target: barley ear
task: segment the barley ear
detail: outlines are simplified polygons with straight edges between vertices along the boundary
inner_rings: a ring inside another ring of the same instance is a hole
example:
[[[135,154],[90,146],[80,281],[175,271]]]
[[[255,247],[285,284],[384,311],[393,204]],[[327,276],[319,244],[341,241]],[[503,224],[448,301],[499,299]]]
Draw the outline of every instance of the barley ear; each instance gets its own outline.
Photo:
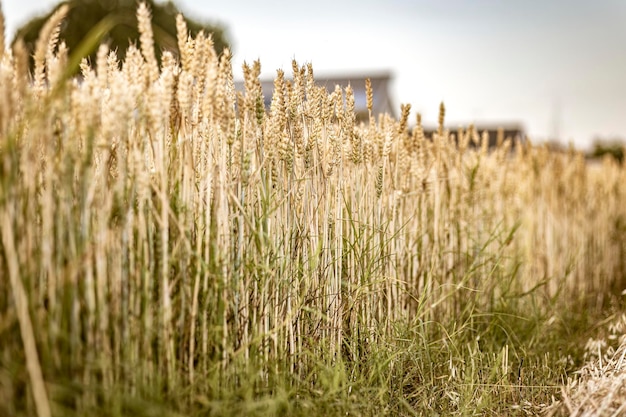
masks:
[[[419,148],[418,135],[419,130],[422,129],[421,122],[421,115],[418,111],[418,113],[416,113],[416,122],[415,126],[412,130],[411,135],[411,152],[417,152]]]
[[[367,78],[365,82],[366,94],[366,101],[367,105],[369,122],[370,126],[374,126],[375,124],[375,119],[373,113],[373,91],[372,87],[371,80],[370,78]]]
[[[481,139],[481,147],[480,152],[483,157],[487,154],[489,146],[489,135],[487,131],[486,130],[482,132]]]
[[[502,127],[498,127],[497,132],[497,146],[498,148],[502,147],[503,144],[505,139],[505,133],[503,128]]]
[[[151,22],[151,13],[146,3],[142,2],[138,7],[137,12],[138,30],[140,34],[140,39],[141,51],[148,67],[148,74],[150,82],[156,81],[158,77],[158,67],[154,47],[154,40]]]
[[[23,95],[28,83],[29,76],[28,61],[28,53],[26,47],[22,38],[18,38],[13,44],[14,68],[14,75],[19,93]]]
[[[68,4],[63,4],[57,9],[45,24],[41,30],[35,46],[34,63],[34,83],[37,90],[42,89],[45,83],[46,74],[45,74],[46,56],[52,48],[53,50],[58,40],[60,22],[65,18],[69,9]]]
[[[272,117],[276,119],[278,124],[279,130],[283,131],[282,130],[286,124],[287,115],[286,114],[286,107],[285,86],[284,71],[278,68],[276,77],[274,81],[274,88],[270,110]]]
[[[190,51],[188,43],[189,43],[189,34],[187,25],[185,20],[182,14],[178,14],[176,18],[177,40],[180,60],[183,70],[187,71],[191,71],[191,63],[192,59],[191,55],[192,51]]]
[[[399,134],[403,134],[407,128],[409,113],[410,115],[411,105],[409,104],[401,104],[401,116],[398,131]]]
[[[315,95],[315,87],[314,72],[312,63],[308,62],[306,66],[306,83],[305,81],[306,91],[307,97],[311,97]]]
[[[443,102],[441,102],[440,105],[438,123],[438,130],[437,132],[440,137],[443,135],[444,124],[445,118],[445,106]]]
[[[362,145],[360,136],[357,135],[355,131],[356,123],[354,91],[350,85],[345,88],[346,106],[344,115],[345,129],[350,141],[352,150],[351,157],[355,164],[359,164],[362,160]]]
[[[381,164],[379,165],[376,177],[375,185],[376,193],[377,198],[380,198],[382,194],[383,190],[384,180],[384,161],[381,161]]]

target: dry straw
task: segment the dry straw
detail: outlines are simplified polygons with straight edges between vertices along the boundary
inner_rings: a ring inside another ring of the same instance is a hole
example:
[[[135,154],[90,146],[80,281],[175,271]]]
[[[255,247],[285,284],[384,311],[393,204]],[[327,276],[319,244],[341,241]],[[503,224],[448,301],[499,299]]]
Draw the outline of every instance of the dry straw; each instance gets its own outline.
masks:
[[[59,25],[68,8],[61,7],[45,26],[36,45],[34,83],[28,83],[23,45],[19,43],[0,60],[1,88],[17,96],[3,99],[0,146],[2,246],[0,292],[0,317],[18,317],[21,339],[7,338],[2,348],[28,370],[28,385],[35,407],[13,397],[24,388],[19,381],[0,391],[0,402],[14,411],[50,416],[45,381],[70,369],[76,382],[100,388],[97,395],[87,390],[76,393],[76,407],[87,410],[101,403],[115,403],[115,392],[136,393],[151,386],[157,393],[179,392],[189,406],[226,390],[236,391],[248,377],[259,391],[282,377],[288,385],[317,392],[325,367],[360,366],[385,349],[408,342],[396,335],[401,324],[416,330],[428,348],[428,322],[473,329],[479,319],[513,301],[532,299],[538,312],[576,301],[591,307],[602,306],[624,277],[624,167],[610,161],[590,168],[580,153],[558,153],[499,134],[498,147],[490,149],[487,135],[471,127],[452,133],[444,126],[445,108],[441,104],[436,135],[426,135],[420,114],[410,127],[410,105],[401,106],[401,120],[374,114],[371,81],[366,84],[369,124],[356,121],[354,89],[337,87],[331,93],[315,84],[312,68],[293,63],[291,78],[278,70],[270,108],[265,110],[258,62],[243,67],[245,91],[235,92],[230,51],[216,56],[210,36],[190,37],[182,17],[177,17],[178,53],[165,52],[160,69],[156,60],[148,7],[139,5],[140,50],[131,46],[120,69],[114,52],[99,49],[96,71],[84,60],[81,81],[68,80],[54,100],[38,101],[51,90],[68,51],[58,43]],[[384,362],[392,371],[400,369],[399,354]],[[447,340],[459,329],[437,335]]]

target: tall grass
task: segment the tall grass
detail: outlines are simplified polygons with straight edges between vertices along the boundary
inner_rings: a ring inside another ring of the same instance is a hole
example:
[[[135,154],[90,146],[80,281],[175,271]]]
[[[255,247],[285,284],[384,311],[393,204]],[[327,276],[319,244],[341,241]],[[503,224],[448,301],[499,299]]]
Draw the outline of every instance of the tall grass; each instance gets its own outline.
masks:
[[[260,62],[244,65],[245,92],[235,92],[229,51],[217,57],[210,36],[188,37],[183,18],[178,19],[178,55],[165,51],[160,69],[154,56],[149,9],[138,6],[140,41],[120,64],[114,52],[101,45],[94,66],[82,61],[80,79],[67,79],[68,50],[57,38],[63,11],[53,17],[37,43],[35,74],[29,76],[23,47],[4,51],[0,65],[0,254],[0,414],[15,415],[258,415],[466,413],[472,410],[503,412],[538,406],[555,395],[568,367],[551,350],[560,329],[568,329],[568,309],[598,311],[623,289],[626,223],[625,170],[609,160],[592,169],[580,153],[556,154],[540,147],[502,137],[494,150],[474,127],[451,131],[444,125],[445,109],[441,105],[438,132],[426,138],[418,113],[415,128],[409,129],[410,106],[403,106],[400,120],[371,114],[372,98],[368,88],[369,123],[357,124],[351,87],[328,92],[315,84],[312,66],[294,63],[290,79],[278,69],[270,109],[266,111],[259,78]]]

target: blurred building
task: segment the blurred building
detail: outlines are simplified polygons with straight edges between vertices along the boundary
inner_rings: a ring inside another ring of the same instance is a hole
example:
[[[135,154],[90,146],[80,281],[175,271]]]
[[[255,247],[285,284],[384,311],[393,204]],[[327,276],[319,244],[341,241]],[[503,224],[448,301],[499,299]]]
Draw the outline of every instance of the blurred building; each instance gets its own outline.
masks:
[[[487,132],[489,147],[492,148],[497,146],[500,137],[503,140],[511,140],[513,148],[517,142],[525,143],[527,139],[523,125],[519,123],[475,123],[474,125],[478,134],[481,139],[484,132]],[[465,130],[468,128],[469,124],[446,124],[446,128],[450,130],[450,133],[456,134],[456,127],[460,126]],[[424,127],[424,132],[426,137],[432,137],[433,134],[437,132],[437,127]],[[470,141],[470,147],[479,146]]]
[[[366,99],[365,79],[370,78],[373,92],[373,111],[374,115],[387,113],[395,117],[398,115],[393,103],[390,90],[390,86],[392,79],[392,74],[389,72],[375,72],[369,73],[335,76],[321,76],[315,75],[315,80],[317,85],[325,87],[330,94],[334,89],[337,84],[343,89],[349,85],[352,87],[355,99],[355,111],[358,120],[368,120],[368,113]],[[273,79],[271,80],[261,80],[265,105],[269,109],[272,98],[273,88]],[[241,80],[235,83],[236,90],[240,91],[244,91],[244,84]]]
[[[398,118],[398,109],[395,108],[391,93],[392,73],[387,71],[382,72],[346,74],[339,76],[323,76],[315,75],[315,80],[317,85],[325,87],[330,94],[338,84],[343,90],[349,85],[353,88],[355,100],[355,112],[359,121],[367,122],[368,116],[365,83],[365,79],[370,78],[373,92],[373,115],[386,113]],[[499,137],[504,140],[511,139],[513,148],[518,141],[522,143],[526,142],[526,134],[522,123],[475,123],[480,138],[485,131],[489,139],[489,147],[496,147]],[[261,80],[265,105],[268,110],[271,103],[274,86],[273,79]],[[437,127],[424,126],[424,134],[429,138],[437,131]],[[452,133],[456,134],[456,127],[461,126],[467,130],[468,124],[455,125],[447,123],[446,126]],[[239,81],[234,83],[237,91],[244,91],[245,87],[243,81]],[[475,146],[471,141],[469,146]]]

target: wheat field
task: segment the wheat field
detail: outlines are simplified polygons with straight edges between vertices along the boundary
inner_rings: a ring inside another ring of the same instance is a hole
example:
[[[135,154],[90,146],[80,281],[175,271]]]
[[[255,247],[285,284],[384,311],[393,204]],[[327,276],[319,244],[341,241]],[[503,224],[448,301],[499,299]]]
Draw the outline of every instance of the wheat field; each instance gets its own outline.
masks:
[[[577,150],[562,153],[501,135],[495,148],[472,126],[448,129],[442,103],[437,132],[426,137],[420,117],[403,104],[400,119],[372,114],[372,87],[368,87],[369,122],[357,122],[352,88],[328,90],[315,84],[313,66],[294,63],[290,76],[277,69],[270,109],[265,109],[260,80],[261,62],[243,65],[245,92],[235,91],[230,53],[215,54],[210,36],[189,37],[183,18],[177,20],[179,51],[164,51],[162,62],[156,60],[148,7],[140,4],[137,13],[141,37],[122,62],[102,44],[93,65],[66,48],[58,33],[66,8],[59,9],[42,30],[34,53],[35,70],[29,74],[27,53],[19,41],[1,55],[0,78],[0,415],[21,416],[341,415],[505,415],[541,413],[574,414],[573,374],[598,348],[583,348],[588,337],[603,337],[598,322],[620,310],[626,275],[626,196],[624,167],[610,159],[592,167]],[[607,344],[620,342],[614,327]],[[81,76],[69,76],[77,65]]]

